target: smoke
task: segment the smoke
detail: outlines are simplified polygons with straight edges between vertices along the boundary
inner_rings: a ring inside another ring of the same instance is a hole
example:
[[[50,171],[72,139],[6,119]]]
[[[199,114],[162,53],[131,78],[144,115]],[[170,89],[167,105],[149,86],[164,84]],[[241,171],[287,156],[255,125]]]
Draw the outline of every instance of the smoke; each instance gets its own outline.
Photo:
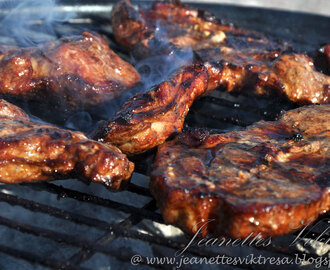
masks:
[[[186,51],[179,51],[169,55],[154,55],[143,60],[139,61],[135,64],[135,67],[140,74],[143,87],[146,90],[155,85],[163,81],[168,79],[170,75],[184,65],[191,63],[193,60],[193,50],[188,50]]]
[[[165,80],[167,80],[170,75],[184,65],[192,63],[194,58],[194,54],[192,48],[188,47],[183,49],[179,48],[172,44],[168,36],[169,26],[161,22],[163,20],[157,20],[153,39],[149,41],[149,45],[151,48],[151,55],[146,58],[135,63],[135,67],[140,74],[142,82],[145,88],[149,88]]]
[[[67,119],[64,126],[67,128],[78,131],[82,131],[87,133],[91,131],[93,127],[93,120],[91,116],[88,112],[76,112]]]
[[[68,21],[76,16],[75,12],[65,10],[57,5],[56,0],[27,0],[21,1],[9,0],[0,1],[0,36],[10,37],[15,40],[16,44],[20,46],[33,46],[52,40],[57,37],[58,37],[56,29],[59,26]]]

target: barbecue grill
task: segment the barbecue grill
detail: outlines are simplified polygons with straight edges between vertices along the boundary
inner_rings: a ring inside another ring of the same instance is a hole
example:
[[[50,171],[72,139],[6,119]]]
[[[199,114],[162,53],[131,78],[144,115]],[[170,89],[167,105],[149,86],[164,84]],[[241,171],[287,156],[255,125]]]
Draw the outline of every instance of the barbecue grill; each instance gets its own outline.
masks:
[[[189,238],[185,238],[179,229],[165,224],[148,189],[148,175],[155,152],[150,152],[132,160],[136,163],[136,171],[127,190],[116,193],[109,192],[103,186],[92,183],[88,184],[74,179],[70,180],[18,185],[0,184],[0,204],[2,210],[0,216],[0,269],[141,269],[150,268],[173,269],[177,265],[163,264],[146,265],[146,259],[138,266],[132,266],[130,262],[132,255],[139,254],[145,257],[173,257],[175,252],[187,245]],[[281,11],[213,4],[192,4],[194,6],[212,11],[216,16],[243,27],[269,33],[292,41],[300,51],[316,49],[319,45],[328,41],[330,30],[330,19],[326,17]],[[271,99],[242,95],[236,96],[218,91],[213,91],[210,95],[199,99],[192,107],[185,123],[190,127],[207,127],[214,131],[219,132],[242,128],[258,120],[274,120],[282,110],[292,109],[295,105],[279,99]],[[308,258],[328,257],[330,249],[327,240],[329,232],[325,235],[323,242],[318,240],[319,235],[330,225],[330,215],[326,214],[320,219],[316,226],[304,233],[304,240],[312,239],[309,245],[303,245],[303,241],[291,247],[290,244],[300,232],[275,238],[269,247],[190,247],[185,255],[201,258],[222,255],[243,257],[249,254],[293,258],[297,256]],[[79,33],[84,29],[93,30],[104,35],[112,48],[124,59],[131,60],[115,42],[111,30],[109,15],[113,4],[100,1],[86,1],[75,5],[68,1],[60,1],[57,9],[60,13],[75,12],[75,16],[65,23],[55,27],[54,35],[45,35],[45,39],[51,39],[70,34]],[[277,269],[283,266],[242,264],[233,266],[221,266],[224,269]],[[314,269],[315,265],[304,262],[304,266],[293,265],[285,266],[286,269]],[[42,21],[31,21],[30,34],[37,34]],[[7,36],[0,36],[0,42],[10,44],[16,41]],[[201,269],[201,265],[183,265],[181,269]],[[0,16],[8,15],[8,10],[4,8],[0,11]],[[218,265],[204,265],[206,269],[217,269]],[[27,8],[15,12],[37,12]]]

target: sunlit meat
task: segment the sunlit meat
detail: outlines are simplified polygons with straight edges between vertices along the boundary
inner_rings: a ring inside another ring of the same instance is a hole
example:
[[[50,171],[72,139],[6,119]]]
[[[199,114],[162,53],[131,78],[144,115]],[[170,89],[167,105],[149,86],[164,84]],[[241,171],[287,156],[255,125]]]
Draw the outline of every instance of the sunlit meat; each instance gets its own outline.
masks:
[[[136,11],[129,1],[120,1],[114,7],[112,13],[112,24],[115,37],[118,43],[128,50],[133,51],[138,58],[144,57],[157,52],[164,52],[175,47],[183,49],[190,49],[197,50],[218,47],[227,44],[232,41],[239,41],[252,44],[255,46],[272,47],[284,46],[286,49],[286,45],[269,40],[263,35],[254,31],[250,31],[221,23],[222,22],[207,11],[194,9],[179,3],[179,1],[169,1],[165,2],[155,1],[151,7],[146,9],[141,7]],[[232,44],[234,46],[239,44]]]
[[[110,49],[103,37],[86,32],[81,35],[64,38],[57,41],[47,43],[39,47],[27,48],[17,48],[0,46],[0,95],[4,97],[30,101],[31,100],[36,101],[41,105],[47,103],[48,109],[59,111],[63,110],[74,111],[85,109],[114,98],[122,93],[137,83],[141,78],[133,66],[123,60]]]
[[[200,54],[205,61],[210,77],[210,81],[213,85],[213,88],[220,87],[225,91],[230,92],[244,92],[248,94],[260,95],[274,97],[283,97],[300,104],[320,103],[325,104],[330,102],[330,77],[320,72],[316,71],[313,62],[310,58],[303,54],[283,53],[278,51],[264,52],[252,52],[248,49],[239,51],[226,47],[221,47],[223,48],[204,51]]]
[[[180,69],[176,72],[167,80],[154,87],[144,94],[139,94],[126,102],[116,114],[112,121],[103,121],[92,135],[93,138],[107,144],[109,143],[118,147],[125,153],[132,155],[146,151],[162,143],[175,132],[180,132],[189,109],[195,99],[208,91],[208,75],[206,67],[202,65],[192,65]]]
[[[179,50],[193,50],[197,62],[205,64],[212,79],[214,88],[219,86],[226,91],[246,91],[251,94],[274,96],[282,96],[290,100],[301,104],[320,103],[328,103],[330,96],[330,77],[315,70],[313,64],[313,60],[302,54],[289,53],[291,47],[285,42],[281,42],[259,33],[223,24],[207,12],[191,8],[176,2],[155,2],[150,9],[143,9],[135,10],[128,1],[121,1],[114,8],[112,14],[112,23],[116,40],[137,58],[144,58],[152,55],[163,54],[171,54]]]
[[[19,108],[1,99],[0,101],[0,182],[11,183],[29,182],[73,178],[78,178],[104,184],[111,189],[117,190],[129,180],[134,167],[133,163],[129,162],[126,157],[120,150],[113,146],[109,145],[107,147],[97,142],[90,140],[81,133],[57,128],[53,126],[33,123],[29,119],[28,115]]]
[[[179,135],[175,140],[167,142],[159,146],[153,170],[151,174],[151,190],[162,212],[165,221],[179,227],[188,233],[195,233],[204,223],[203,234],[224,235],[242,239],[250,235],[273,236],[288,233],[305,226],[330,209],[330,105],[310,105],[284,113],[278,121],[274,122],[261,121],[242,131],[234,131],[226,133],[209,135],[207,131],[201,130]]]
[[[285,95],[294,101],[306,102],[310,100],[314,103],[324,101],[328,101],[330,93],[330,78],[314,70],[312,65],[304,55],[282,55],[268,67],[267,62],[274,55],[257,55],[253,58],[242,54],[240,60],[235,54],[234,59],[236,65],[227,63],[233,56],[229,52],[223,55],[223,61],[219,63],[192,65],[182,68],[173,74],[171,78],[157,85],[143,94],[138,94],[125,103],[111,120],[102,122],[92,136],[97,140],[115,145],[125,153],[132,155],[144,152],[162,143],[172,135],[182,130],[185,118],[194,100],[219,86],[225,87],[228,92],[239,89],[244,92],[248,89],[242,85],[246,84],[254,86],[253,92],[257,94],[269,94],[274,92],[278,95]],[[249,67],[241,68],[237,62],[241,60],[249,62]]]

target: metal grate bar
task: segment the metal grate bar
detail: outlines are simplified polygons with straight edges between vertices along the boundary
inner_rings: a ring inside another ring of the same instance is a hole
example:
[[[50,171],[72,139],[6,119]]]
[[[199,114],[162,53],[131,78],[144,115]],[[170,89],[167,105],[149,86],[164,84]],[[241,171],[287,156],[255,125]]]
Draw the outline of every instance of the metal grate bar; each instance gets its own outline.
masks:
[[[32,263],[36,263],[50,268],[61,269],[66,270],[64,269],[73,270],[90,270],[90,269],[83,267],[79,266],[71,265],[68,263],[64,263],[54,259],[46,258],[46,259],[38,255],[22,250],[3,245],[0,244],[0,252],[4,253],[13,257],[27,261]]]
[[[53,216],[72,221],[111,231],[96,241],[96,244],[72,237],[68,235],[37,227],[27,224],[0,217],[0,224],[20,231],[38,236],[46,237],[50,239],[61,243],[62,242],[71,245],[83,247],[82,251],[77,253],[68,261],[70,265],[77,265],[90,257],[96,252],[100,252],[114,256],[123,261],[128,261],[133,254],[129,254],[125,253],[124,256],[119,250],[119,253],[111,249],[101,248],[106,244],[112,241],[116,238],[122,235],[123,228],[127,229],[141,221],[143,218],[136,215],[132,215],[121,223],[117,224],[111,224],[98,220],[67,212],[56,208],[20,198],[16,196],[0,193],[0,200],[13,205],[18,205],[33,211],[38,211],[53,214]],[[155,200],[147,204],[144,208],[150,210],[156,210]],[[67,262],[61,264],[61,267],[55,267],[57,268],[66,269]],[[61,263],[57,263],[58,266]],[[54,263],[53,266],[57,266]],[[41,264],[46,264],[42,262]]]
[[[41,190],[45,190],[51,193],[56,194],[61,198],[71,198],[79,201],[86,202],[98,205],[109,208],[115,209],[122,212],[136,214],[140,215],[145,218],[155,221],[159,222],[163,222],[162,215],[147,210],[124,204],[107,199],[102,198],[97,196],[69,189],[49,183],[45,183],[21,184],[25,186],[29,186],[34,189]]]
[[[101,244],[95,244],[89,241],[74,237],[68,234],[61,233],[39,227],[33,226],[28,224],[5,218],[0,217],[0,224],[19,231],[25,233],[47,238],[54,241],[61,243],[65,243],[70,245],[80,247],[84,249],[83,256],[80,263],[87,259],[92,255],[97,252],[116,257],[118,259],[125,262],[130,261],[130,258],[135,254],[127,250],[123,251],[119,249],[108,246],[103,246],[108,242],[102,237],[101,239],[105,242]],[[79,263],[73,260],[73,263],[70,262],[71,260],[61,263],[57,261],[53,264],[39,258],[36,261],[36,262],[54,269],[77,269],[70,266],[74,265],[78,269],[82,269],[78,267]],[[31,261],[26,253],[24,259],[28,261]],[[33,259],[35,257],[31,254]]]
[[[51,215],[55,217],[96,228],[113,232],[115,235],[119,235],[130,238],[145,241],[159,245],[165,246],[174,249],[181,248],[186,244],[175,241],[169,240],[163,237],[160,237],[156,235],[150,235],[138,232],[127,230],[127,227],[122,224],[111,224],[104,221],[92,218],[87,217],[77,214],[66,211],[50,206],[23,199],[17,196],[0,193],[0,201],[3,201],[13,205],[21,206],[27,209],[32,211],[36,211],[44,213]],[[207,256],[207,251],[203,252],[202,248],[197,250],[191,253],[202,256]],[[155,209],[154,201],[149,204]]]
[[[57,242],[69,244],[70,245],[83,247],[82,252],[75,255],[58,269],[66,269],[68,265],[77,265],[88,259],[96,252],[100,252],[117,258],[123,261],[129,260],[134,254],[130,254],[129,252],[122,252],[112,248],[113,247],[104,247],[103,245],[107,244],[119,236],[138,239],[161,245],[165,245],[171,248],[177,249],[183,245],[182,243],[173,243],[169,240],[164,242],[164,238],[159,237],[126,230],[113,230],[113,232],[102,237],[95,244],[89,241],[79,239],[70,235],[56,232],[16,221],[0,217],[0,224],[20,231],[38,236],[45,237]],[[204,257],[210,257],[219,255],[223,255],[208,250],[204,250],[194,248],[190,248],[188,253]],[[273,252],[281,253],[285,255],[290,255],[295,256],[287,251],[276,250],[267,248],[261,249]],[[137,222],[130,223],[132,222],[125,221],[120,225],[124,227],[129,227],[137,223]],[[251,269],[251,266],[247,265],[240,265],[239,268],[246,269]],[[315,256],[308,254],[307,258],[316,258],[319,256]],[[47,262],[42,261],[40,264],[48,266]],[[295,254],[304,254],[304,253],[295,251]],[[76,256],[80,259],[77,261]],[[40,260],[35,262],[39,263]],[[28,261],[32,261],[29,258]]]
[[[20,206],[31,211],[35,211],[47,214],[54,217],[69,221],[74,222],[78,224],[82,224],[99,229],[104,230],[110,230],[112,226],[116,226],[101,220],[85,216],[70,212],[54,207],[24,199],[18,196],[0,193],[0,201],[5,202],[12,205]]]
[[[109,233],[107,233],[101,237],[96,241],[97,244],[102,245],[108,244],[113,241],[118,237],[120,236],[123,229],[127,229],[130,228],[138,223],[143,219],[140,215],[133,214],[118,224],[117,229],[117,233],[115,233],[116,231],[114,230]],[[76,264],[74,265],[78,265],[87,260],[94,254],[95,254],[95,250],[91,250],[88,248],[83,248],[69,259],[70,262]],[[157,209],[154,199],[152,201],[146,204],[142,209],[155,210]],[[128,258],[129,261],[134,254]],[[125,259],[127,260],[127,257],[123,257],[125,261]],[[120,227],[120,231],[118,231],[118,227]]]
[[[12,205],[18,205],[23,207],[32,211],[38,211],[57,217],[74,222],[109,231],[112,231],[97,241],[104,244],[113,241],[116,237],[121,236],[129,238],[136,239],[171,248],[175,250],[184,246],[185,244],[154,235],[150,235],[129,230],[128,229],[133,223],[131,222],[127,223],[127,219],[124,223],[116,224],[112,224],[99,220],[82,216],[77,214],[72,213],[50,206],[45,205],[24,199],[17,196],[0,193],[0,200],[8,203]],[[294,254],[305,254],[301,252],[291,249],[291,250],[280,247],[273,246],[261,249],[274,253],[294,256]],[[208,250],[190,248],[188,253],[195,255],[206,257],[215,256],[217,255]],[[83,253],[79,255],[79,260],[75,259],[76,263],[84,261],[93,255],[89,249],[85,249]],[[143,208],[148,209],[151,205],[155,211],[156,208],[153,201]],[[308,253],[307,258],[316,258],[318,257]],[[313,233],[312,238],[316,238],[320,234],[316,233]],[[133,224],[135,224],[142,219],[140,219]],[[74,261],[72,257],[71,263]],[[61,239],[63,238],[56,238]]]
[[[116,224],[111,224],[104,221],[79,215],[50,206],[45,205],[24,199],[17,196],[0,193],[0,201],[4,201],[12,205],[16,205],[21,206],[32,211],[36,211],[48,214],[58,218],[60,218],[80,224],[84,224],[93,227],[103,230],[111,231],[110,235],[115,236],[121,236],[148,242],[162,246],[166,246],[175,250],[184,247],[185,243],[169,240],[163,237],[160,237],[156,235],[151,235],[134,231],[128,230],[129,226],[124,223]],[[275,253],[285,254],[287,255],[304,254],[295,250],[290,250],[279,247],[271,246],[273,247],[264,248],[262,249]],[[217,255],[208,250],[190,248],[188,253],[204,257],[216,256]],[[319,234],[316,233],[311,237],[316,238]],[[155,209],[154,202],[149,204]],[[311,254],[310,258],[315,258]],[[146,206],[146,210],[150,207]],[[129,224],[137,224],[135,222]]]
[[[43,237],[60,243],[64,243],[73,246],[84,248],[89,248],[102,253],[109,255],[114,255],[117,251],[111,247],[107,247],[100,245],[94,243],[88,240],[82,239],[83,238],[73,236],[69,234],[63,233],[58,232],[40,227],[35,226],[25,223],[10,219],[5,218],[0,216],[0,224],[9,228],[17,230],[21,232],[31,234],[37,236]]]
[[[246,127],[252,124],[254,122],[245,121],[240,118],[242,117],[237,116],[225,117],[221,116],[215,112],[212,112],[198,108],[190,112],[190,113],[196,115],[204,117],[203,118],[215,120],[220,122],[232,124],[237,126]]]
[[[136,194],[150,197],[153,197],[149,189],[136,185],[132,183],[130,183],[128,187],[127,186],[126,190]]]
[[[266,109],[262,109],[238,102],[233,102],[226,99],[221,98],[212,96],[205,96],[200,99],[200,102],[205,102],[217,105],[231,108],[238,109],[250,112],[252,112],[268,119],[275,119],[278,115],[278,113]]]
[[[54,241],[61,243],[65,243],[72,246],[76,246],[86,249],[84,250],[92,255],[91,249],[93,253],[98,252],[111,256],[113,256],[122,261],[129,261],[131,257],[135,254],[126,250],[124,252],[113,247],[96,244],[86,240],[81,240],[80,238],[74,237],[68,234],[61,233],[39,227],[33,226],[28,224],[5,218],[0,217],[0,224],[19,231],[25,233],[47,238]],[[70,260],[61,263],[57,261],[54,263],[48,263],[45,259],[37,258],[34,262],[47,266],[51,268],[60,269],[77,269],[71,267],[72,265],[80,269],[85,269],[77,267],[79,263],[71,263]],[[23,255],[25,260],[32,261],[27,254]],[[27,253],[32,256],[31,258],[35,259],[34,254]],[[88,259],[88,256],[84,256],[84,258]]]

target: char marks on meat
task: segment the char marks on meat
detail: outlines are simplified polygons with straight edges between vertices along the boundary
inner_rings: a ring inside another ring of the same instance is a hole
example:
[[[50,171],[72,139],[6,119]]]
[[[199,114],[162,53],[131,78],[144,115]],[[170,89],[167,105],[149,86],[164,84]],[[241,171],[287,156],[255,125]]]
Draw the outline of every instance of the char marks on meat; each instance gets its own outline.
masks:
[[[92,136],[94,139],[117,146],[124,152],[131,155],[141,153],[154,147],[162,143],[173,134],[177,132],[181,132],[186,114],[188,113],[189,108],[197,97],[207,92],[208,88],[208,74],[206,68],[202,65],[195,65],[182,68],[172,75],[172,78],[157,85],[147,92],[143,94],[139,94],[127,101],[116,114],[112,121],[106,121],[102,122]]]
[[[237,238],[243,238],[251,234],[260,234],[264,237],[284,234],[298,229],[313,221],[321,214],[330,210],[330,105],[310,105],[286,112],[275,122],[260,121],[242,131],[234,131],[222,134],[209,135],[204,132],[179,135],[175,140],[167,142],[159,146],[153,170],[151,174],[151,191],[156,199],[166,222],[177,226],[189,233],[196,233],[196,224],[214,220],[206,224],[204,234],[227,235]]]
[[[212,16],[176,3],[155,3],[151,9],[141,9],[136,11],[128,1],[121,1],[114,7],[112,15],[113,30],[117,41],[127,49],[133,51],[135,47],[144,57],[159,52],[154,50],[156,47],[161,50],[171,49],[172,45],[180,49],[192,48],[196,57],[195,64],[190,62],[172,74],[171,78],[159,84],[143,94],[139,94],[132,98],[120,109],[112,120],[103,122],[91,136],[95,139],[118,146],[122,151],[128,154],[137,154],[148,150],[162,143],[173,134],[181,131],[185,117],[194,100],[200,96],[218,87],[230,92],[235,91],[246,91],[250,94],[285,96],[292,101],[299,103],[328,103],[330,94],[330,77],[316,71],[311,60],[305,55],[283,52],[288,48],[286,44],[276,43],[261,34],[222,24]],[[226,38],[215,40],[221,33]],[[164,31],[163,36],[156,31]]]
[[[115,6],[112,13],[112,24],[116,40],[137,58],[143,58],[156,54],[169,54],[177,50],[193,50],[197,61],[203,63],[208,69],[214,87],[221,87],[227,91],[247,91],[259,95],[270,95],[283,96],[290,100],[301,104],[320,103],[328,103],[330,96],[330,77],[315,70],[313,66],[313,61],[304,55],[289,53],[291,47],[287,43],[274,40],[260,33],[226,25],[207,12],[194,9],[178,3],[178,1],[168,2],[157,2],[149,9],[143,9],[135,10],[128,1],[122,1]]]
[[[38,124],[31,122],[27,114],[19,108],[1,99],[0,102],[0,182],[13,183],[53,180],[78,177],[78,178],[104,184],[113,190],[117,190],[130,179],[134,166],[118,148],[110,145],[107,147],[97,142],[90,140],[80,132],[74,132],[58,128],[50,125]]]
[[[245,50],[240,51],[225,47],[218,49],[208,50],[201,53],[202,57],[207,60],[205,66],[207,67],[210,77],[210,81],[215,87],[219,87],[228,92],[244,92],[247,94],[251,94],[269,96],[282,96],[294,102],[301,104],[317,103],[324,104],[329,103],[330,97],[330,77],[316,70],[312,60],[308,57],[302,54],[283,53],[279,51],[263,52],[251,53]]]
[[[321,84],[330,80],[320,73],[313,70],[312,64],[304,55],[284,55],[276,60],[271,69],[267,65],[267,60],[275,56],[271,53],[264,55],[254,55],[254,58],[241,54],[239,58],[228,50],[224,55],[224,59],[228,60],[233,56],[235,63],[229,64],[224,60],[219,64],[193,64],[183,67],[174,73],[171,78],[155,86],[145,93],[136,95],[123,105],[112,120],[102,122],[91,136],[97,140],[117,146],[125,153],[131,155],[142,153],[162,143],[172,135],[182,130],[185,118],[194,100],[202,95],[206,94],[219,86],[226,86],[227,92],[242,87],[248,81],[256,86],[254,91],[260,94],[265,92],[265,84],[270,89],[281,88],[291,100],[303,102],[313,98],[313,102],[319,101],[323,97],[327,96],[323,101],[327,100],[330,93],[330,88],[321,86]],[[249,67],[241,68],[238,61],[245,61],[249,63]],[[296,80],[296,74],[303,76],[306,80]],[[212,54],[215,52],[210,50],[206,53]],[[309,91],[305,91],[308,87]]]
[[[87,32],[85,32],[80,36],[74,36],[47,43],[40,47],[28,48],[0,47],[0,95],[7,98],[12,98],[25,101],[30,100],[37,101],[40,105],[49,102],[52,104],[52,110],[60,111],[64,108],[65,110],[72,111],[82,110],[97,105],[113,98],[119,95],[128,88],[136,84],[141,78],[133,66],[123,60],[110,49],[104,38]],[[50,108],[47,104],[46,108]]]
[[[162,52],[166,52],[166,46],[171,48],[190,49],[197,50],[218,47],[229,43],[236,47],[245,43],[254,45],[254,47],[266,47],[283,46],[286,48],[285,44],[272,43],[263,35],[254,31],[250,31],[232,26],[223,24],[211,14],[205,11],[194,9],[181,4],[177,1],[169,2],[155,2],[150,9],[145,9],[141,7],[136,11],[129,1],[121,1],[114,6],[112,13],[112,24],[115,37],[118,43],[128,50],[132,50],[137,58],[145,57],[151,54]]]

